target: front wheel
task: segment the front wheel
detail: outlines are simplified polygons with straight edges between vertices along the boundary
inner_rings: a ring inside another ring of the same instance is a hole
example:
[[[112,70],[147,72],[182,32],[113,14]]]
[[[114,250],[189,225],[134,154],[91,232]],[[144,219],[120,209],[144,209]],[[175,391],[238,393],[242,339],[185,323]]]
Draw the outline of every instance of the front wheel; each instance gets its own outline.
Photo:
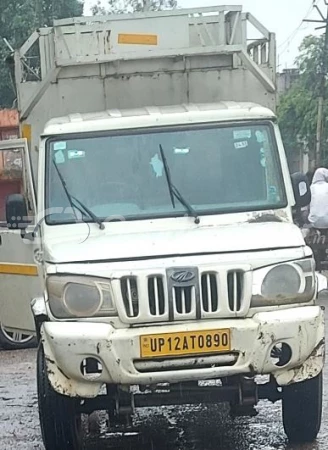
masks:
[[[322,387],[323,379],[322,373],[315,378],[307,380],[303,382],[290,385],[283,388],[283,398],[282,402],[283,410],[283,420],[284,428],[288,438],[291,443],[309,443],[315,440],[320,430],[322,415],[322,399],[323,391]]]
[[[81,415],[77,411],[77,401],[75,399],[60,395],[53,390],[48,379],[44,354],[42,345],[40,345],[38,350],[37,363],[37,377],[38,397],[39,413],[41,429],[44,446],[46,450],[81,450]]]

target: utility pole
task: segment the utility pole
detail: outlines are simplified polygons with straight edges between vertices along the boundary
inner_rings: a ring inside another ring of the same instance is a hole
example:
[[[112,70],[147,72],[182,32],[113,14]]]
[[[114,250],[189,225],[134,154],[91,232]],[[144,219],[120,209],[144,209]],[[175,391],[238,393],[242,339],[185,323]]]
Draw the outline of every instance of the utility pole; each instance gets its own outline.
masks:
[[[326,80],[328,68],[328,1],[324,0],[325,5],[327,9],[326,17],[315,3],[314,6],[314,7],[318,12],[321,17],[321,20],[305,19],[304,22],[320,23],[325,25],[317,27],[316,30],[321,29],[325,29],[325,37],[322,52],[322,57],[319,89],[318,106],[317,126],[316,139],[315,164],[318,168],[322,163],[322,137],[324,129],[324,119],[323,115],[324,109],[324,104],[326,97]],[[313,0],[314,4],[316,0]]]

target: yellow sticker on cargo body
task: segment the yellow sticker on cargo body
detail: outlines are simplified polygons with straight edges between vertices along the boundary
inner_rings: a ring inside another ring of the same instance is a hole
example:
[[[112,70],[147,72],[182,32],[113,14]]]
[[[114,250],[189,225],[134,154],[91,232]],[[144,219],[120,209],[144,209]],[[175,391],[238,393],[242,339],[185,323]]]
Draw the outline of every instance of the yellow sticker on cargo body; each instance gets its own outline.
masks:
[[[158,37],[157,35],[147,34],[119,34],[118,37],[118,43],[120,44],[141,45],[154,45],[154,46],[158,45]]]
[[[209,330],[193,332],[185,332],[161,334],[149,335],[144,335],[140,337],[140,348],[141,358],[157,358],[175,356],[185,356],[198,354],[200,355],[212,353],[218,353],[229,352],[231,349],[230,329],[222,329],[220,330]]]
[[[38,276],[38,267],[35,265],[26,264],[4,263],[0,263],[0,274],[5,275],[15,275],[34,276]]]

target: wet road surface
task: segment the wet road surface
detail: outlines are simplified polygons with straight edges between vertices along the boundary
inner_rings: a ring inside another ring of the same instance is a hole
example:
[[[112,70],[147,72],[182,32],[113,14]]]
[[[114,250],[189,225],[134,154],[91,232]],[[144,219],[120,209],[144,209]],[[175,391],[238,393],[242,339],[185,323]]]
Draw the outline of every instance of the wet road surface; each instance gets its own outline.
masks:
[[[266,401],[259,404],[259,415],[254,418],[245,418],[231,419],[224,406],[180,407],[158,408],[140,410],[135,421],[138,432],[123,436],[106,433],[104,421],[101,416],[91,422],[91,431],[86,437],[84,450],[107,450],[111,449],[122,450],[326,450],[328,446],[328,380],[327,361],[326,365],[323,420],[321,431],[316,444],[289,446],[284,435],[281,418],[281,406],[280,401],[274,405]],[[36,351],[32,349],[12,352],[4,351],[0,352],[0,450],[43,450],[39,426],[37,403],[35,369]],[[328,299],[322,303],[328,305]]]

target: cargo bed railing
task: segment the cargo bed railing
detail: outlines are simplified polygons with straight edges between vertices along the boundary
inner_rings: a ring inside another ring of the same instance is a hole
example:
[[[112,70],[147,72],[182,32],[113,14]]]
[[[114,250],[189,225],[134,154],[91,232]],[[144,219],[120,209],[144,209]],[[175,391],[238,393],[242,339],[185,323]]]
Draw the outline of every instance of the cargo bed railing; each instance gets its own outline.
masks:
[[[101,66],[108,63],[117,68],[118,75],[120,61],[137,61],[168,58],[173,59],[183,59],[207,55],[233,55],[233,68],[244,68],[252,73],[270,94],[275,92],[276,43],[274,34],[269,32],[252,14],[243,12],[241,6],[218,6],[212,7],[108,16],[83,17],[55,21],[52,28],[41,28],[33,33],[25,43],[15,54],[15,73],[18,90],[18,102],[22,120],[26,118],[51,84],[57,81],[63,69],[81,66],[100,65],[99,73],[102,73]],[[26,95],[20,96],[20,85],[25,83],[36,84],[32,94],[26,99]],[[256,39],[248,39],[247,33],[249,23],[261,37]]]

